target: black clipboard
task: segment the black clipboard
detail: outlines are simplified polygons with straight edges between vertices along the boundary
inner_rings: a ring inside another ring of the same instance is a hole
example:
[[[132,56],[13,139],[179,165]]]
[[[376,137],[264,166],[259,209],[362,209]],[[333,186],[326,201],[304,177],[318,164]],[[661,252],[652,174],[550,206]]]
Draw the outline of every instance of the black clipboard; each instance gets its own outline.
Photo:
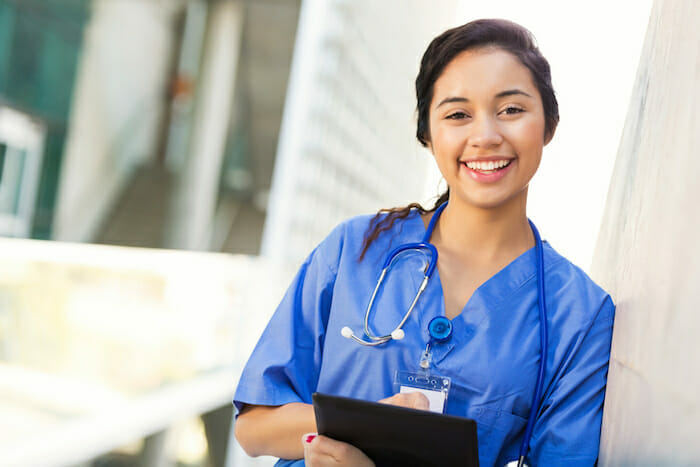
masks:
[[[312,397],[318,433],[340,441],[346,442],[360,449],[379,466],[454,466],[479,467],[476,421],[470,419],[405,408],[384,404],[318,393],[314,393]]]

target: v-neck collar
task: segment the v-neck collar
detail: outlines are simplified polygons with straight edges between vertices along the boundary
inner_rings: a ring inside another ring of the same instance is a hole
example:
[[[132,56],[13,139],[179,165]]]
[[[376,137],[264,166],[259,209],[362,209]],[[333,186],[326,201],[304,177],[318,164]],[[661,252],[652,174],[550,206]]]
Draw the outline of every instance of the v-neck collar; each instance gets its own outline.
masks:
[[[497,307],[508,297],[536,274],[537,268],[536,261],[536,249],[534,246],[521,254],[488,279],[478,287],[455,319],[464,313],[470,306],[473,298],[478,295],[489,301],[491,307]],[[421,239],[426,231],[423,219],[416,210],[414,215],[410,218],[414,224],[417,235],[414,236]],[[440,314],[445,315],[444,302],[444,294],[438,269],[436,268],[433,274],[437,276],[438,280],[432,281],[438,283],[440,293],[443,297]],[[545,250],[549,246],[544,242]],[[412,239],[415,234],[410,234]]]
[[[535,277],[537,269],[536,260],[536,248],[532,247],[524,252],[480,285],[474,292],[459,314],[452,319],[453,331],[453,338],[446,343],[434,346],[433,359],[434,363],[439,363],[452,349],[456,344],[469,340],[489,314],[498,309],[525,284]],[[423,303],[423,310],[420,314],[421,331],[426,342],[429,338],[427,327],[430,320],[436,316],[445,316],[445,297],[437,266],[426,290],[426,299]],[[421,238],[427,232],[421,215],[417,212],[408,220],[412,222],[410,232],[410,238]],[[544,249],[549,246],[545,243]]]

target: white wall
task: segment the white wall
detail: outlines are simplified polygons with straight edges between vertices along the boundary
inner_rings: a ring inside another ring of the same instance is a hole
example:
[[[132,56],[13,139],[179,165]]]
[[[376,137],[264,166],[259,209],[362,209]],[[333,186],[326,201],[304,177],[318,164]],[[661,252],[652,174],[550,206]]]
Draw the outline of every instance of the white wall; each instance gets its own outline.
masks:
[[[545,148],[542,164],[530,187],[528,216],[535,222],[543,236],[561,253],[585,270],[589,269],[604,207],[607,190],[630,97],[651,6],[651,0],[620,1],[592,0],[581,2],[567,2],[559,0],[528,2],[509,0],[480,1],[462,0],[460,10],[454,18],[455,25],[480,18],[505,18],[523,25],[534,34],[541,50],[551,65],[554,87],[559,103],[560,123],[553,141]]]
[[[601,466],[632,465],[700,465],[700,344],[698,340],[700,333],[700,249],[696,245],[700,228],[699,189],[700,159],[697,152],[700,144],[700,3],[694,0],[656,0],[614,170],[592,273],[611,294],[617,306],[601,444]]]
[[[167,62],[173,42],[170,19],[181,1],[143,0],[94,0],[90,24],[86,28],[84,46],[78,72],[59,187],[54,225],[53,239],[69,241],[90,241],[98,232],[100,225],[125,185],[134,167],[152,156],[166,83]]]

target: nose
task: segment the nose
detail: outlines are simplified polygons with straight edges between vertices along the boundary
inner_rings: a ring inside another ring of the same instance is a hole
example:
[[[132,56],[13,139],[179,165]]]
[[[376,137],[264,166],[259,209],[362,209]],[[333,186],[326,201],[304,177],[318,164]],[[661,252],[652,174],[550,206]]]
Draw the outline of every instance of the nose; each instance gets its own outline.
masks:
[[[469,142],[472,147],[487,148],[498,146],[502,143],[503,138],[497,121],[487,116],[483,116],[475,119],[470,126]]]

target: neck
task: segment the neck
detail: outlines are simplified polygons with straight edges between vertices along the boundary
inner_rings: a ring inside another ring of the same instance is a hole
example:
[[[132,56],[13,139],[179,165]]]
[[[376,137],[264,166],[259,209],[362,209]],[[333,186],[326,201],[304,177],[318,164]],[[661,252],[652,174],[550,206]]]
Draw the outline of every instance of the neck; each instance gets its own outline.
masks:
[[[431,241],[456,255],[476,261],[490,262],[505,257],[512,258],[520,255],[534,245],[534,237],[529,226],[526,214],[526,192],[522,197],[518,197],[511,202],[496,209],[484,209],[472,206],[457,199],[451,199],[441,216],[431,237]]]

